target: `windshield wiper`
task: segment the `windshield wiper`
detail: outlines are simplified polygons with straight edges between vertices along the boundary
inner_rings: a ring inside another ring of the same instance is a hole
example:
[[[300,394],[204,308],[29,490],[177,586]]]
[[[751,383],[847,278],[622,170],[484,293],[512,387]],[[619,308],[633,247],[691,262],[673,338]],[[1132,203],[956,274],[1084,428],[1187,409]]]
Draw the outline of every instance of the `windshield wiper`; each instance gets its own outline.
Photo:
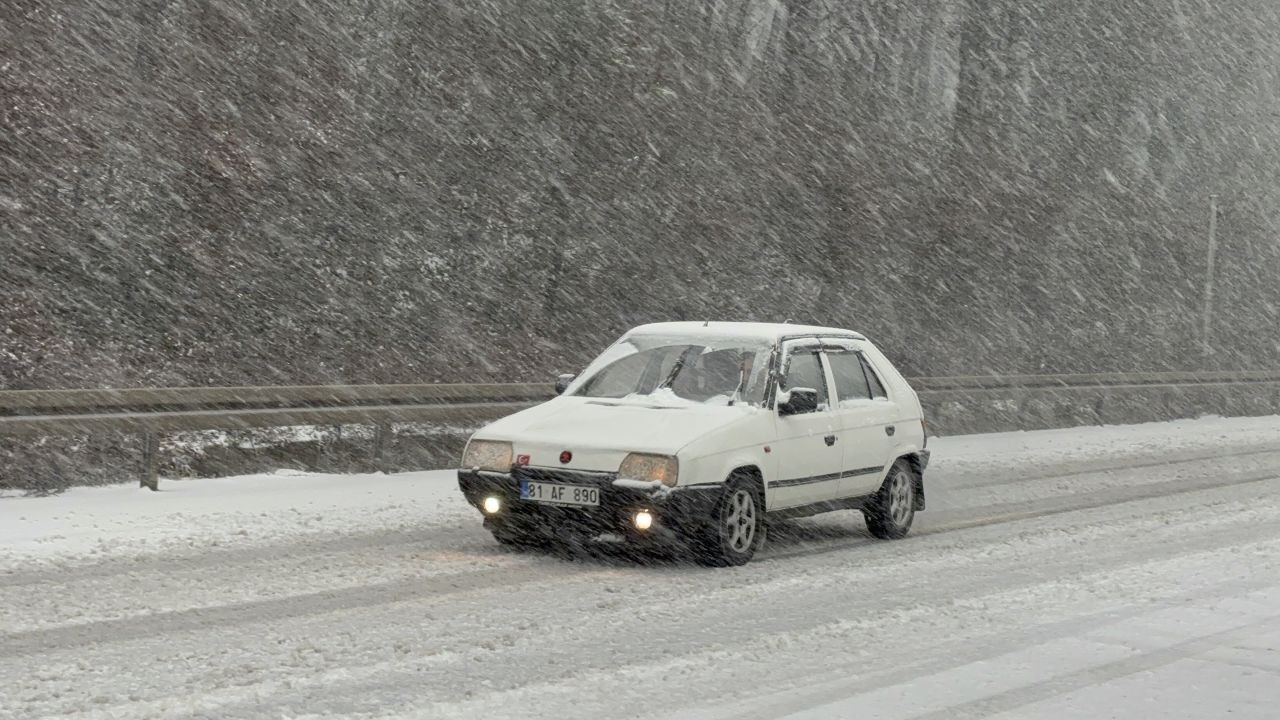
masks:
[[[745,369],[740,368],[740,377],[739,382],[734,389],[728,404],[729,406],[733,406],[740,398],[740,393],[742,392],[747,381],[747,373]]]
[[[689,358],[695,351],[699,349],[697,346],[689,346],[680,356],[673,365],[667,376],[655,389],[659,389],[670,388],[676,378],[683,368]]]

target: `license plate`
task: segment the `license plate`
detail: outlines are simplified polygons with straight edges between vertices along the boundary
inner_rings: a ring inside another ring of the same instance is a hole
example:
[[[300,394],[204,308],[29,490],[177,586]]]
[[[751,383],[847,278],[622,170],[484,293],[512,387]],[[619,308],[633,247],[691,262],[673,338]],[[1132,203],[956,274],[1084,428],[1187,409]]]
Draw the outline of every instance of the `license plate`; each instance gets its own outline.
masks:
[[[599,506],[599,489],[594,487],[564,484],[529,481],[522,481],[520,487],[520,495],[522,499],[548,504],[579,506]]]

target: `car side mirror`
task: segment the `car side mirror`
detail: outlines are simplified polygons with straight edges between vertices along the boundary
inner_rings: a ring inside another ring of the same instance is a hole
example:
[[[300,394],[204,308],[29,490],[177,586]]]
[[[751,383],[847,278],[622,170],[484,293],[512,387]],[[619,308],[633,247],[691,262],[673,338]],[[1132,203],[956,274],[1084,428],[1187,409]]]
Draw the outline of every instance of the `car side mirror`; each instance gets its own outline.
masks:
[[[560,374],[555,383],[555,391],[557,395],[562,395],[577,376],[573,374]]]
[[[780,398],[777,406],[779,414],[785,416],[815,412],[818,408],[818,394],[816,389],[799,387],[787,390],[785,399]]]

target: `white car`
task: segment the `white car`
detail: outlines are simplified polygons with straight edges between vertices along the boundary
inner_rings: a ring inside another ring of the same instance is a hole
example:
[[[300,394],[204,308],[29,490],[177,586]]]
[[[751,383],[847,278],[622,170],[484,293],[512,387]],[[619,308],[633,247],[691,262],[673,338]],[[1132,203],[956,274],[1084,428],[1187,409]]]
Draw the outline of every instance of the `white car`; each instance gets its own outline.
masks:
[[[557,398],[489,424],[468,440],[459,474],[460,488],[499,542],[521,544],[574,534],[625,540],[663,539],[680,541],[708,565],[737,565],[748,562],[764,541],[765,518],[802,516],[840,509],[861,509],[873,536],[890,539],[905,537],[925,501],[921,476],[929,460],[921,406],[913,389],[878,349],[862,335],[848,330],[787,324],[678,322],[643,325],[625,334],[577,376],[561,376]]]

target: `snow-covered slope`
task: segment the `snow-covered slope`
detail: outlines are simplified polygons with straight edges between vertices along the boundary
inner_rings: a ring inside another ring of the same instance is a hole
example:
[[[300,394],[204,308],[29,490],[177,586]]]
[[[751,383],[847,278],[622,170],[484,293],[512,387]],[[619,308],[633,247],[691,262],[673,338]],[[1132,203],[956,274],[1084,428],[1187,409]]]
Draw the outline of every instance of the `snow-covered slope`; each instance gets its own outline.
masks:
[[[0,717],[580,717],[1031,718],[1144,716],[1271,718],[1280,693],[1280,418],[1224,419],[936,439],[928,483],[930,507],[905,542],[874,542],[851,512],[777,525],[757,562],[743,568],[716,571],[656,558],[644,563],[607,553],[516,553],[495,545],[457,494],[452,473],[352,476],[271,475],[162,483],[161,494],[126,486],[78,489],[49,498],[0,497]]]

